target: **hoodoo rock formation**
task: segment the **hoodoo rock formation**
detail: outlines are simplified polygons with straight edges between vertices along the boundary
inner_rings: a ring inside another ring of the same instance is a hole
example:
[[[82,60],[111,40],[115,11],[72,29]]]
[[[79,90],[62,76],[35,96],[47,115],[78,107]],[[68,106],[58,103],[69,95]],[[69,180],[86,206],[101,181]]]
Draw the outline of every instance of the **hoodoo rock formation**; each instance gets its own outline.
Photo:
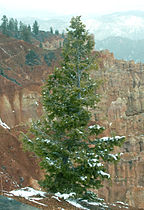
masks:
[[[107,166],[112,178],[111,183],[104,183],[104,187],[99,190],[99,195],[105,198],[107,202],[121,201],[125,202],[134,207],[144,208],[144,64],[136,64],[132,61],[127,62],[122,60],[116,60],[113,55],[107,51],[102,52],[98,52],[99,71],[92,71],[92,76],[97,79],[101,79],[102,83],[99,89],[99,93],[101,94],[101,100],[98,105],[95,115],[95,120],[99,123],[106,127],[105,135],[111,136],[114,135],[122,135],[126,136],[126,140],[120,151],[115,150],[122,153],[121,160],[116,164]],[[41,91],[41,87],[46,76],[51,72],[52,68],[47,66],[42,59],[42,65],[30,67],[25,65],[24,57],[32,46],[33,45],[27,44],[25,45],[23,41],[16,41],[13,47],[15,49],[12,55],[12,45],[8,43],[5,45],[0,44],[0,57],[2,61],[0,68],[0,72],[4,71],[8,78],[4,77],[2,73],[0,76],[0,120],[11,128],[9,129],[4,129],[0,124],[0,175],[1,183],[0,188],[5,189],[9,186],[6,183],[10,181],[16,185],[24,186],[35,183],[30,181],[38,179],[41,175],[33,154],[23,153],[21,144],[18,140],[19,131],[24,129],[24,126],[33,119],[38,119],[42,113],[42,108],[40,99]],[[12,183],[9,187],[13,188]],[[13,81],[9,79],[13,77]]]
[[[109,165],[108,169],[111,175],[112,181],[111,185],[105,184],[105,186],[99,191],[100,195],[104,196],[106,200],[110,202],[118,200],[123,201],[134,207],[144,208],[144,93],[144,64],[140,63],[136,64],[132,61],[127,62],[122,60],[115,60],[112,53],[111,55],[107,50],[101,54],[102,59],[102,63],[101,67],[98,72],[95,72],[94,76],[102,79],[103,82],[100,89],[100,92],[102,96],[99,106],[100,107],[96,113],[98,121],[103,122],[106,126],[108,135],[122,135],[126,136],[126,140],[121,150],[122,154],[121,159],[119,163],[115,165]]]

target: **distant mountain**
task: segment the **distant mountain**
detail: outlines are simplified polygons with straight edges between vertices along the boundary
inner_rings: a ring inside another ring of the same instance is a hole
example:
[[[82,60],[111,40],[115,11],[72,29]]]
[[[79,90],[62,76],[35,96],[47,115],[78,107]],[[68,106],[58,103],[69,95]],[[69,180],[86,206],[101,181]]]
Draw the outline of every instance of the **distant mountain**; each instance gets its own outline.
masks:
[[[136,40],[139,39],[143,39],[144,31],[144,12],[142,11],[130,11],[126,12],[119,12],[106,15],[99,16],[97,15],[91,15],[84,17],[83,15],[82,19],[86,25],[90,33],[94,33],[96,41],[97,40],[102,40],[112,36],[118,36],[122,37]],[[31,18],[30,17],[26,18],[24,18],[18,19],[25,23],[29,24],[33,24],[34,20],[36,19],[38,22],[42,30],[49,30],[51,26],[55,29],[57,29],[62,32],[62,30],[66,30],[64,29],[69,26],[69,22],[72,16],[55,16],[55,19],[54,17],[46,19]]]
[[[144,12],[138,11],[131,11],[127,12],[123,12],[115,13],[98,17],[93,17],[89,19],[86,20],[86,24],[89,29],[92,33],[94,33],[96,41],[97,40],[102,40],[108,38],[106,37],[117,36],[132,39],[136,40],[141,39],[143,39],[144,31]]]
[[[97,50],[101,50],[108,49],[112,52],[113,52],[115,57],[118,59],[130,60],[134,60],[136,62],[143,62],[144,64],[144,39],[142,40],[132,40],[127,38],[119,37],[109,37],[103,40],[96,40],[95,43],[95,47]]]
[[[89,32],[94,34],[96,42],[96,50],[104,49],[108,49],[113,52],[116,58],[121,59],[129,60],[133,59],[137,62],[144,62],[144,11],[129,11],[127,12],[119,12],[101,16],[98,16],[94,14],[86,17],[82,17],[82,19],[88,28]],[[57,29],[61,32],[67,27],[69,26],[69,22],[72,16],[65,16],[61,17],[56,17],[51,19],[45,20],[38,20],[41,30],[49,30],[52,25],[54,30]],[[34,19],[26,19],[26,18],[21,21],[31,24],[34,22]]]

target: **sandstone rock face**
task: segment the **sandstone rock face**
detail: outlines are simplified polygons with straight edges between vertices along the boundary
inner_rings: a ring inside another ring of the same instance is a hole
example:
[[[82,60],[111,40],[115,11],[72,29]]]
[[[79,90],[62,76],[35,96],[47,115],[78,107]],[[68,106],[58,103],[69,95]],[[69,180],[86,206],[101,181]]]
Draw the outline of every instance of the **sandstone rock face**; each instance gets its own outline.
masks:
[[[96,113],[98,120],[104,123],[107,130],[107,135],[122,135],[126,136],[126,140],[123,146],[119,151],[123,153],[121,160],[118,164],[114,165],[109,165],[108,169],[111,175],[112,181],[111,186],[105,183],[105,187],[102,188],[99,192],[99,194],[104,196],[107,201],[112,202],[118,200],[123,201],[134,207],[144,208],[144,64],[136,64],[132,61],[128,62],[124,61],[119,61],[114,59],[113,55],[107,51],[102,54],[103,63],[100,68],[98,72],[93,73],[93,77],[99,78],[103,80],[102,86],[101,86],[99,91],[102,96],[100,104],[99,102],[99,107]]]
[[[144,208],[144,64],[136,64],[132,61],[128,62],[115,60],[113,55],[107,51],[99,53],[99,71],[93,71],[92,76],[96,79],[102,79],[102,84],[99,89],[99,93],[101,94],[101,100],[95,113],[95,120],[105,126],[106,130],[104,134],[109,136],[116,135],[126,135],[126,140],[121,150],[116,148],[116,152],[122,152],[121,161],[115,165],[108,165],[108,171],[110,172],[112,180],[110,184],[106,182],[103,188],[99,190],[99,195],[105,198],[108,202],[123,201],[136,208]],[[44,66],[38,66],[31,70],[25,67],[19,68],[15,66],[16,74],[13,72],[8,73],[10,77],[14,77],[21,85],[20,87],[7,79],[0,76],[0,118],[11,128],[16,129],[14,133],[18,133],[16,127],[21,124],[26,124],[32,120],[40,117],[42,113],[42,108],[40,99],[41,91],[41,86],[47,74],[48,74],[52,71]],[[11,158],[17,163],[12,167],[20,168],[19,176],[25,175],[25,180],[29,179],[25,173],[29,173],[31,169],[31,159],[24,156],[24,160],[28,162],[24,168],[16,160],[20,154],[18,152],[17,156]],[[9,164],[4,162],[4,158],[0,157],[0,164],[3,160],[3,164],[0,167],[7,165],[9,176],[16,177],[12,173],[12,168]],[[5,144],[5,150],[8,151],[12,141],[16,142],[17,136],[12,137],[9,132],[9,138],[14,140],[9,141],[9,145]],[[4,132],[0,130],[0,142],[4,142],[4,139],[8,140],[8,138]],[[31,180],[35,180],[38,178],[32,174],[34,174],[34,168],[30,174]],[[14,61],[8,60],[9,66]],[[37,174],[39,174],[38,169],[37,170]],[[21,148],[20,144],[18,147]]]
[[[21,144],[19,140],[18,141],[18,136],[16,135],[16,131],[5,129],[0,126],[0,182],[1,180],[0,189],[0,193],[2,190],[6,190],[6,191],[25,186],[29,186],[30,185],[34,187],[36,186],[36,182],[32,181],[33,180],[37,180],[41,177],[43,176],[38,163],[38,159],[36,158],[34,154],[28,152],[24,152]]]
[[[43,57],[43,53],[42,49],[36,47],[23,41],[10,38],[5,36],[0,33],[0,57],[1,61],[0,66],[0,190],[10,190],[15,188],[27,186],[31,185],[36,187],[36,180],[40,179],[43,176],[40,170],[37,159],[33,153],[24,152],[21,143],[18,139],[19,139],[19,132],[24,130],[25,125],[32,121],[32,119],[36,119],[40,117],[42,113],[42,108],[40,99],[41,93],[41,88],[43,81],[47,76],[50,72],[52,67],[48,67],[42,59]],[[37,66],[29,66],[25,64],[25,57],[31,48],[33,50],[40,54],[41,60],[41,65]],[[1,127],[6,124],[5,128]],[[10,127],[10,129],[6,129],[6,127]]]
[[[23,87],[20,87],[16,85],[11,82],[10,81],[5,81],[6,79],[4,78],[0,78],[1,86],[1,88],[5,91],[2,93],[0,93],[0,116],[2,120],[3,121],[11,128],[22,123],[31,122],[33,118],[34,119],[37,119],[39,115],[40,117],[41,112],[40,93],[41,89],[39,85],[35,84],[36,85],[28,85],[30,86],[23,85]],[[2,84],[4,80],[6,84]]]

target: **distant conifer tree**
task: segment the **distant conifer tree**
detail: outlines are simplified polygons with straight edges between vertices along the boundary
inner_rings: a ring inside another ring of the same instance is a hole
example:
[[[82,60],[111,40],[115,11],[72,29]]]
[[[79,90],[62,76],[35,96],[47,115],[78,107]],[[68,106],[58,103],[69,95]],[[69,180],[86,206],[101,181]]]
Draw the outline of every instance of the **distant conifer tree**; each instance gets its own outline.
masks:
[[[53,29],[54,28],[50,27],[50,33],[53,34]]]
[[[4,16],[3,14],[3,16],[1,20],[2,20],[1,29],[3,34],[8,35],[8,19],[5,14]]]
[[[59,35],[59,30],[55,30],[55,35]]]
[[[30,43],[31,41],[31,30],[30,32],[31,29],[26,25],[21,22],[20,23],[19,31],[20,35],[20,38],[24,40],[25,41]]]
[[[38,21],[37,23],[36,19],[33,25],[32,30],[35,35],[38,35],[39,31]]]

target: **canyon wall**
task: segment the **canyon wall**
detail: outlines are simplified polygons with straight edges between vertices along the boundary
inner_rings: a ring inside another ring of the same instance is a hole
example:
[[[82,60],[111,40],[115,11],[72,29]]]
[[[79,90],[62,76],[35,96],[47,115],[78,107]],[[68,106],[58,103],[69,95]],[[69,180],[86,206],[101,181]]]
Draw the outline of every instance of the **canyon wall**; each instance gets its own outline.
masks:
[[[99,192],[100,195],[104,197],[107,201],[112,202],[118,200],[125,202],[134,207],[144,208],[144,64],[136,64],[132,61],[127,62],[122,60],[115,60],[112,54],[105,50],[100,56],[102,60],[101,66],[97,72],[93,72],[93,76],[96,78],[100,78],[103,81],[99,91],[101,94],[101,100],[97,109],[96,116],[97,120],[103,123],[109,136],[116,135],[122,135],[126,136],[125,143],[119,151],[123,153],[123,154],[119,163],[115,165],[107,165],[108,169],[111,175],[112,181],[109,186],[107,182],[105,185]],[[117,148],[115,152],[118,152]]]
[[[98,91],[101,95],[101,100],[98,105],[95,115],[95,120],[106,127],[105,135],[113,136],[114,135],[122,135],[126,136],[126,141],[120,150],[116,148],[116,152],[122,152],[123,154],[119,163],[107,166],[112,178],[111,183],[105,182],[103,188],[99,190],[99,195],[105,198],[109,202],[113,202],[119,200],[125,202],[134,207],[144,208],[144,64],[136,64],[132,61],[127,62],[120,60],[116,60],[113,55],[107,51],[97,53],[98,55],[99,71],[92,71],[92,75],[95,79],[102,80],[102,83]],[[30,71],[17,68],[17,74],[9,74],[10,77],[15,75],[15,79],[22,85],[20,86],[5,78],[0,76],[0,119],[12,129],[9,131],[0,130],[0,142],[4,141],[4,135],[14,136],[13,138],[17,138],[17,129],[20,125],[22,126],[41,116],[42,112],[42,108],[40,99],[41,91],[41,86],[43,81],[50,72],[46,66],[41,67],[39,66]],[[30,169],[31,159],[28,159],[28,164]],[[7,151],[13,152],[6,147],[5,147]],[[9,173],[12,175],[12,169]],[[31,175],[34,179],[37,178]],[[10,134],[3,134],[7,132]],[[4,163],[1,167],[6,164]]]

